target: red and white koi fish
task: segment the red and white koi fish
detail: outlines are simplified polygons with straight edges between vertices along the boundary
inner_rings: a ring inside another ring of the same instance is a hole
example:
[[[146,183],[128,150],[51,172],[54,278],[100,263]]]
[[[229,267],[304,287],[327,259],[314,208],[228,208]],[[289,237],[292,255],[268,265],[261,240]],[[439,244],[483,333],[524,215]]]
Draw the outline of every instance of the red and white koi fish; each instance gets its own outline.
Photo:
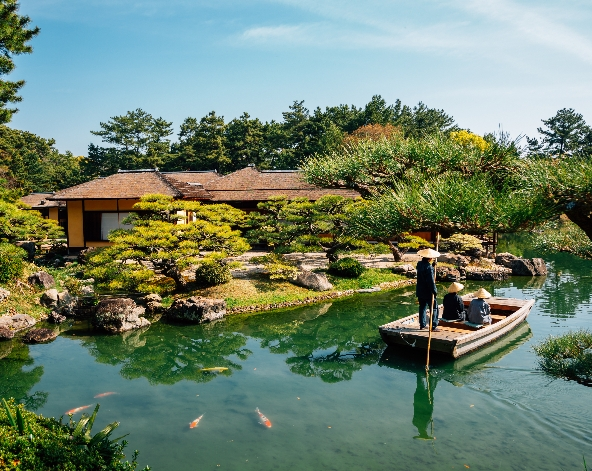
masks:
[[[92,403],[91,405],[87,405],[78,407],[65,412],[65,415],[72,415],[77,413],[88,408],[92,407]]]
[[[117,392],[104,392],[106,393],[101,393],[94,396],[94,398],[99,398],[108,396],[118,394]]]
[[[270,420],[260,412],[259,408],[257,407],[255,410],[259,416],[260,419],[259,422],[260,423],[268,428],[272,428],[272,424]]]
[[[203,413],[201,416],[200,416],[196,419],[192,421],[189,425],[190,428],[192,429],[197,427],[200,421],[204,415]]]

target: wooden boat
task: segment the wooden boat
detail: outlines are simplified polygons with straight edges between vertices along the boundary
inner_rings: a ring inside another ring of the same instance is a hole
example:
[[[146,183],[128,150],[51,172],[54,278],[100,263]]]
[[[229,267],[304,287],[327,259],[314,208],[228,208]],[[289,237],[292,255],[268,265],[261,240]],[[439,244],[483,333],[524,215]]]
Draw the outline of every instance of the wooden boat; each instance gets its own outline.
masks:
[[[439,322],[438,331],[432,331],[430,351],[437,352],[457,358],[482,347],[502,337],[515,329],[524,322],[534,304],[534,300],[524,300],[512,298],[490,297],[487,301],[491,309],[492,324],[481,327],[474,327],[461,322]],[[389,345],[413,346],[423,350],[427,349],[429,333],[427,329],[419,330],[419,314],[415,314],[378,327],[383,341]],[[472,297],[469,295],[462,298],[466,307],[470,302]],[[440,316],[442,311],[442,306],[440,306]]]

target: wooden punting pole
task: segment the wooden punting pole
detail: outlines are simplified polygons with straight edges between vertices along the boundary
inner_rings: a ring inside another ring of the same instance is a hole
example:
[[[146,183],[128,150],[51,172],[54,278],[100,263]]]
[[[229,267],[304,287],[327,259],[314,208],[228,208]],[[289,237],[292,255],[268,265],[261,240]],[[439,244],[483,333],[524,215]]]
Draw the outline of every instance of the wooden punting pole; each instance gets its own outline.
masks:
[[[429,363],[430,349],[432,333],[432,328],[433,310],[435,294],[432,294],[431,301],[429,308],[429,331],[427,349],[427,354],[425,370],[426,368],[426,375],[429,371]],[[436,252],[439,248],[439,240],[440,236],[438,231],[437,233],[436,238]],[[434,282],[436,281],[436,277],[437,257],[434,263]]]

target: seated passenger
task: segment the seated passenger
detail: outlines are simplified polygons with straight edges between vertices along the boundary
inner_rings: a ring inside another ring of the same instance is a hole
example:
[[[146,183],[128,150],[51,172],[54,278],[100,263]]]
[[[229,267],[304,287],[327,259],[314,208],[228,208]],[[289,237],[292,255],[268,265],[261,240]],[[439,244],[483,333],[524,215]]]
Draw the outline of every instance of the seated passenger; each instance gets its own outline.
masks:
[[[464,321],[465,319],[464,305],[462,299],[458,293],[465,287],[461,283],[453,282],[448,289],[448,294],[445,295],[443,299],[443,312],[442,319],[449,321]]]
[[[492,296],[483,288],[481,288],[476,292],[474,294],[475,298],[471,302],[468,309],[468,321],[475,324],[492,324],[490,305],[484,300]]]

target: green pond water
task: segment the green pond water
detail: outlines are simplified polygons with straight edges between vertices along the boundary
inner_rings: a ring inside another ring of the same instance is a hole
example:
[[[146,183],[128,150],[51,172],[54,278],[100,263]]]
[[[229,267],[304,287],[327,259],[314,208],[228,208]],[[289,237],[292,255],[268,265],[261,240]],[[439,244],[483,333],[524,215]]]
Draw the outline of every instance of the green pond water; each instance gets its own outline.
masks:
[[[574,382],[554,379],[538,371],[531,346],[548,336],[581,327],[592,329],[592,263],[564,255],[548,257],[550,272],[546,278],[514,278],[498,283],[467,283],[466,291],[482,286],[499,296],[536,299],[527,324],[487,349],[454,361],[433,361],[429,385],[425,383],[424,357],[384,348],[376,327],[416,311],[414,288],[368,295],[297,309],[237,316],[204,326],[178,326],[155,323],[147,330],[118,336],[95,335],[83,324],[61,326],[62,334],[49,345],[26,346],[16,341],[0,345],[0,396],[12,396],[42,415],[59,417],[68,409],[101,402],[96,430],[110,422],[121,421],[118,432],[129,433],[127,451],[140,450],[140,463],[156,470],[276,470],[416,470],[471,469],[482,470],[583,470],[582,455],[592,464],[592,389]],[[268,429],[258,422],[256,407],[274,424]],[[228,367],[221,373],[203,372],[205,367]],[[204,413],[198,428],[190,429],[188,423]],[[107,392],[118,393],[97,399],[93,396]]]

